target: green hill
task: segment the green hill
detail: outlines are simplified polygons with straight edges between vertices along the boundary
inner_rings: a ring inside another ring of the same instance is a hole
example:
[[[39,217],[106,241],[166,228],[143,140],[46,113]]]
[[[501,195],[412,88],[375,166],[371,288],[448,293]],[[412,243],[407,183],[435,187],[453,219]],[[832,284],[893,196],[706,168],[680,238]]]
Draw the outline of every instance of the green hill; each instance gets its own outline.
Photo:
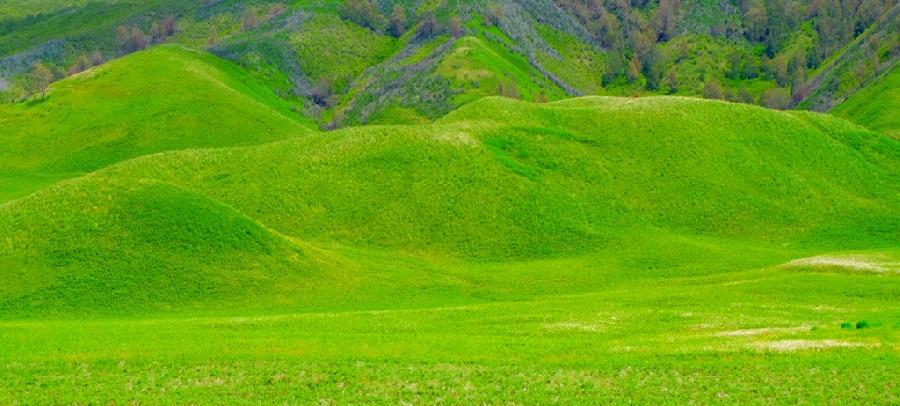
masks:
[[[896,135],[900,134],[900,114],[896,113],[900,110],[900,64],[896,64],[891,70],[854,94],[833,109],[831,113],[848,119],[874,130]]]
[[[166,45],[131,55],[53,84],[46,98],[37,97],[25,103],[0,106],[0,168],[0,201],[20,196],[55,179],[86,173],[128,158],[165,151],[189,148],[220,147],[257,144],[300,135],[309,132],[307,123],[291,110],[289,105],[230,63],[207,54],[182,47]]]
[[[125,314],[184,309],[311,308],[349,300],[364,308],[397,301],[445,303],[508,295],[507,274],[485,275],[476,270],[491,264],[521,264],[519,295],[532,295],[542,290],[588,290],[600,287],[609,275],[584,270],[615,260],[619,277],[666,273],[675,276],[714,271],[738,252],[767,251],[749,262],[774,264],[791,257],[836,250],[890,248],[900,242],[900,143],[842,120],[818,114],[777,112],[747,105],[676,97],[656,98],[583,98],[542,105],[500,98],[478,100],[430,125],[360,127],[250,147],[174,152],[137,158],[0,206],[0,262],[12,281],[3,292],[4,307],[9,314]],[[561,281],[539,289],[544,261],[581,260],[557,275]],[[696,269],[671,265],[694,261],[706,264]],[[250,306],[249,297],[277,298]]]

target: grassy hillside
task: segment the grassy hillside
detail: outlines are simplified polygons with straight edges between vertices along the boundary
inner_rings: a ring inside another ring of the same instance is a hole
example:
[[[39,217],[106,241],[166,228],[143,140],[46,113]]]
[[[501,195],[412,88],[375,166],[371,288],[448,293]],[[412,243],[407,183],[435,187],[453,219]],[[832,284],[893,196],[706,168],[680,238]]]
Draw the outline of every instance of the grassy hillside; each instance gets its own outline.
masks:
[[[848,119],[874,130],[895,135],[900,135],[900,114],[896,113],[900,110],[900,64],[897,65],[873,82],[857,92],[833,109],[831,113]]]
[[[285,102],[230,63],[204,53],[177,46],[160,46],[104,65],[52,85],[46,98],[36,97],[25,103],[0,106],[0,142],[5,146],[0,152],[0,201],[16,197],[47,183],[44,179],[53,179],[86,173],[125,159],[158,152],[188,148],[251,145],[301,135],[309,131],[306,122]]]
[[[433,269],[420,275],[429,283],[446,264],[552,260],[606,255],[631,244],[661,253],[676,249],[671,240],[713,238],[718,249],[731,250],[729,241],[760,249],[786,250],[798,255],[821,251],[896,247],[900,225],[900,143],[835,118],[809,113],[782,113],[744,105],[682,98],[584,98],[542,105],[497,98],[475,102],[431,125],[355,128],[252,147],[167,153],[132,160],[10,203],[0,208],[0,231],[9,237],[0,248],[0,257],[21,281],[44,281],[23,287],[13,284],[6,296],[8,311],[119,312],[104,301],[74,302],[80,285],[99,281],[127,294],[132,269],[158,269],[164,276],[139,285],[152,292],[157,283],[182,280],[185,269],[211,287],[230,291],[227,300],[219,301],[216,295],[196,295],[209,308],[240,308],[239,299],[247,294],[291,297],[283,293],[311,288],[290,282],[295,274],[318,270],[328,275],[346,265],[321,265],[326,258],[367,272],[353,278],[369,279],[374,269],[413,268]],[[152,308],[181,308],[191,301],[167,295],[134,295],[121,307],[124,313]],[[234,285],[241,278],[205,280],[203,269],[260,269],[260,286]],[[411,287],[403,275],[393,270],[382,275],[387,291],[369,293],[383,300]],[[326,283],[320,292],[299,293],[283,302],[291,307],[319,302],[335,285]],[[162,191],[175,197],[142,203],[147,180],[164,184]],[[319,259],[293,264],[284,260],[290,246],[285,239]],[[209,213],[211,224],[186,233],[198,209],[222,207]],[[180,235],[187,239],[184,243],[155,245],[156,238]],[[381,253],[397,258],[384,265],[364,258]],[[126,257],[99,254],[129,252]]]
[[[896,23],[900,8],[888,0],[869,0],[856,10],[852,4],[835,4],[823,8],[804,0],[741,2],[680,1],[676,3],[597,1],[588,6],[574,0],[442,1],[365,2],[370,16],[352,16],[343,6],[351,1],[252,0],[201,2],[179,0],[111,1],[49,0],[22,8],[19,1],[0,7],[0,102],[16,101],[30,91],[28,72],[37,61],[49,65],[58,79],[87,61],[114,59],[156,43],[179,43],[209,50],[242,66],[258,81],[326,128],[372,123],[412,123],[433,120],[474,99],[499,94],[531,100],[557,100],[566,96],[659,94],[697,96],[756,104],[782,109],[793,106],[824,112],[872,79],[897,60]],[[398,28],[386,27],[397,5],[402,15]],[[167,23],[172,31],[159,31]]]

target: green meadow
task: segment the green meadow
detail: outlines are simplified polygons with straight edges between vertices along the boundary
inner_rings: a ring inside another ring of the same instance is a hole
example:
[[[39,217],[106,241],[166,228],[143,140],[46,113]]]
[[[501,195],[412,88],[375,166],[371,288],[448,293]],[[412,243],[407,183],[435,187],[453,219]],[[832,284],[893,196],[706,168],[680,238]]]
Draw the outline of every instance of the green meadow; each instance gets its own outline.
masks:
[[[231,63],[199,51],[169,44],[133,54],[53,84],[46,96],[0,108],[0,368],[0,404],[291,404],[400,403],[423,404],[609,404],[892,404],[900,402],[900,145],[897,139],[836,116],[685,97],[579,97],[543,104],[500,97],[479,97],[435,120],[409,125],[370,125],[320,132],[289,103]],[[441,70],[464,86],[488,66],[521,63],[474,39],[458,42]],[[375,57],[388,43],[351,51],[362,59]],[[348,71],[357,69],[355,59],[346,56]],[[539,80],[524,93],[540,92]],[[299,35],[297,49],[311,46]]]

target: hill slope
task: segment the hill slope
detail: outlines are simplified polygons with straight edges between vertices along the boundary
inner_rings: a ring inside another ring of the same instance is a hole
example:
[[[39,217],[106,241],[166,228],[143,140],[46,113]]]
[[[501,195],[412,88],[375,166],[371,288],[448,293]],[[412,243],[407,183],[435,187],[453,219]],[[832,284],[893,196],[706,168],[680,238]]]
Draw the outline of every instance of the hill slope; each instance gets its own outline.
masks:
[[[362,303],[371,295],[413,300],[452,291],[455,298],[500,286],[470,270],[457,276],[447,269],[455,264],[523,263],[588,257],[590,265],[615,257],[618,273],[657,272],[657,265],[680,263],[669,255],[723,258],[753,249],[775,249],[805,254],[819,251],[895,247],[900,239],[900,143],[842,120],[818,114],[776,112],[752,106],[682,98],[585,98],[541,105],[491,97],[474,103],[431,125],[354,128],[251,147],[166,153],[132,160],[0,207],[0,234],[8,236],[0,247],[0,261],[16,281],[3,293],[8,311],[132,312],[150,309],[179,309],[198,299],[206,308],[241,307],[248,296],[263,295],[284,298],[269,306],[304,306],[324,298]],[[167,282],[230,292],[226,297],[202,296],[129,295],[135,270],[152,269],[164,276],[140,279],[142,290],[168,292]],[[567,277],[550,289],[602,283],[582,262],[561,273]],[[103,285],[91,306],[76,299],[81,285]],[[244,285],[215,275],[240,274],[250,268],[260,283]],[[341,286],[384,286],[357,297]],[[116,308],[109,292],[121,292],[132,299]],[[167,236],[184,236],[184,243],[156,244]],[[320,275],[305,284],[295,279],[310,272]],[[673,275],[698,271],[672,265]],[[543,274],[522,272],[521,284]],[[147,182],[163,185],[154,193],[145,192]],[[210,211],[197,226],[191,224],[197,213]],[[423,284],[436,287],[436,292],[411,288]],[[145,200],[157,192],[174,198]]]
[[[188,148],[251,145],[300,135],[309,131],[308,126],[290,110],[290,106],[230,63],[207,54],[177,46],[160,46],[104,65],[54,84],[45,99],[34,99],[27,103],[0,106],[0,170],[0,201],[20,195],[52,179],[85,173],[125,159],[158,152]]]
[[[874,130],[881,131],[889,134],[900,135],[900,95],[900,63],[875,81],[859,91],[837,106],[831,111],[835,115],[846,118]]]

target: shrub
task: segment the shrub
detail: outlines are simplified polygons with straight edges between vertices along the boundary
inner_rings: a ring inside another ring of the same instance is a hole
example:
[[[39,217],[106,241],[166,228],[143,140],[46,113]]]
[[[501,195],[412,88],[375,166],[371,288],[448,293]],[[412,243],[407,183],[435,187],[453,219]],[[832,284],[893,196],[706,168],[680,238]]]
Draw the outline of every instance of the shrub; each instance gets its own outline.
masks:
[[[865,320],[861,320],[856,323],[856,329],[862,329],[871,327],[871,325],[869,321]]]

